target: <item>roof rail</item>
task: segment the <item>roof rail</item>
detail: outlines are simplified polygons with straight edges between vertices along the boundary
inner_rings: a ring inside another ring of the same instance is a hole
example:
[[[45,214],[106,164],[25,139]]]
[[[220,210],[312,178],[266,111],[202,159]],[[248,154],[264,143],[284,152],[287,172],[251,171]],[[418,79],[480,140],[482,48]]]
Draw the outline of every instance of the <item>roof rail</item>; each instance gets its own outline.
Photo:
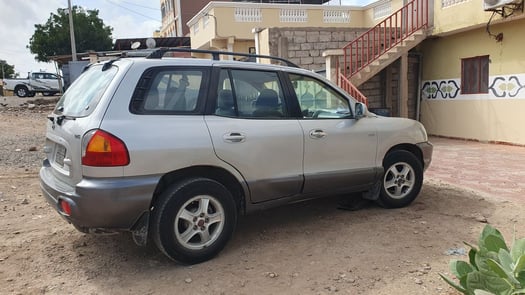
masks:
[[[299,68],[299,66],[292,62],[286,59],[278,57],[266,55],[262,55],[252,54],[233,52],[212,50],[206,50],[186,48],[176,47],[178,48],[159,48],[149,54],[146,58],[151,59],[159,59],[163,57],[165,53],[170,52],[180,52],[201,53],[208,54],[212,55],[212,60],[219,60],[219,56],[222,55],[235,56],[239,56],[251,58],[262,58],[279,61],[287,65],[287,66]]]

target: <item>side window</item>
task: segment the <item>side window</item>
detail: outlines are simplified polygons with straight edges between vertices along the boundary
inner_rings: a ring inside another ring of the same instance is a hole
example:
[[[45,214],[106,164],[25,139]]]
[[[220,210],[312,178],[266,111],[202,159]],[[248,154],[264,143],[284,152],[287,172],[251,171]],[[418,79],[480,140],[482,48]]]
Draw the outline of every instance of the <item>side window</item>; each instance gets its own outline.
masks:
[[[45,79],[56,79],[54,80],[58,79],[56,75],[48,73],[45,74]]]
[[[161,70],[153,74],[152,80],[151,84],[144,94],[142,109],[146,112],[152,111],[157,112],[190,112],[195,111],[197,104],[197,100],[203,79],[203,72],[199,70],[165,69],[167,70]]]
[[[344,97],[325,84],[317,80],[310,77],[294,74],[289,75],[291,81],[300,106],[303,118],[337,118],[348,117],[351,113],[348,100]]]
[[[217,101],[215,114],[219,116],[227,116],[231,117],[236,116],[244,118],[279,118],[286,117],[288,112],[285,103],[283,95],[282,87],[276,72],[241,70],[222,70],[220,75],[217,92]]]

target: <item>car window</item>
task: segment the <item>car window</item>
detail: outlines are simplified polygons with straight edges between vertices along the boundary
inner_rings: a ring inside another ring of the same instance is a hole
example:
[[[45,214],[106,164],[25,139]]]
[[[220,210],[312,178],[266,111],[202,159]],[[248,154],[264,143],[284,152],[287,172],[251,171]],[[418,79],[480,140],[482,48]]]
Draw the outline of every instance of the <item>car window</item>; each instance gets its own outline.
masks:
[[[221,116],[236,116],[244,118],[281,118],[286,117],[288,113],[283,94],[282,88],[277,72],[242,70],[227,70],[225,69],[220,72],[217,93],[215,114]]]
[[[171,112],[175,111],[182,112],[190,112],[195,111],[197,104],[197,100],[203,79],[203,73],[201,70],[167,69],[156,72],[149,87],[144,96],[144,103],[142,107],[144,111],[166,111]]]
[[[102,65],[93,65],[77,79],[73,83],[59,100],[55,109],[55,112],[74,117],[80,117],[89,115],[98,103],[107,87],[117,73],[118,69],[115,65],[106,70],[102,71]]]
[[[57,79],[57,76],[53,74],[47,73],[44,75],[45,80],[46,79]]]
[[[295,74],[290,74],[289,76],[291,81],[300,106],[303,118],[316,118],[320,119],[339,118],[347,117],[351,115],[349,104],[346,98],[324,83],[311,77]]]

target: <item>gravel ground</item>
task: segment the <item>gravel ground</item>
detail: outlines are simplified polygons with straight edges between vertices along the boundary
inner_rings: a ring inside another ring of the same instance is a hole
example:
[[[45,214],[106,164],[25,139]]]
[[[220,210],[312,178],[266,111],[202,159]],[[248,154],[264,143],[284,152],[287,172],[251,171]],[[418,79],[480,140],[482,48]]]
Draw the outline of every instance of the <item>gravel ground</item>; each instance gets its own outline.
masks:
[[[35,171],[40,167],[44,156],[42,150],[45,140],[45,133],[46,115],[52,111],[56,102],[59,97],[42,97],[38,96],[31,98],[20,98],[16,97],[0,97],[0,114],[2,121],[2,129],[0,135],[0,169],[12,169],[28,171]]]

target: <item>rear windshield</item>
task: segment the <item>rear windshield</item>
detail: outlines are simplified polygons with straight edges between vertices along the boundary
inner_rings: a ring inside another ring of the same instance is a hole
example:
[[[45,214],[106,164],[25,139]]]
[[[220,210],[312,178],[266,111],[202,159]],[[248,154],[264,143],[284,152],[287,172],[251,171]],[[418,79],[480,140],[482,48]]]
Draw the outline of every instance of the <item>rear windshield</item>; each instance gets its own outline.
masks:
[[[102,69],[102,65],[93,65],[77,79],[67,90],[58,102],[54,112],[61,114],[74,117],[82,117],[90,114],[98,103],[104,92],[115,75],[118,69],[115,65],[103,71]]]

